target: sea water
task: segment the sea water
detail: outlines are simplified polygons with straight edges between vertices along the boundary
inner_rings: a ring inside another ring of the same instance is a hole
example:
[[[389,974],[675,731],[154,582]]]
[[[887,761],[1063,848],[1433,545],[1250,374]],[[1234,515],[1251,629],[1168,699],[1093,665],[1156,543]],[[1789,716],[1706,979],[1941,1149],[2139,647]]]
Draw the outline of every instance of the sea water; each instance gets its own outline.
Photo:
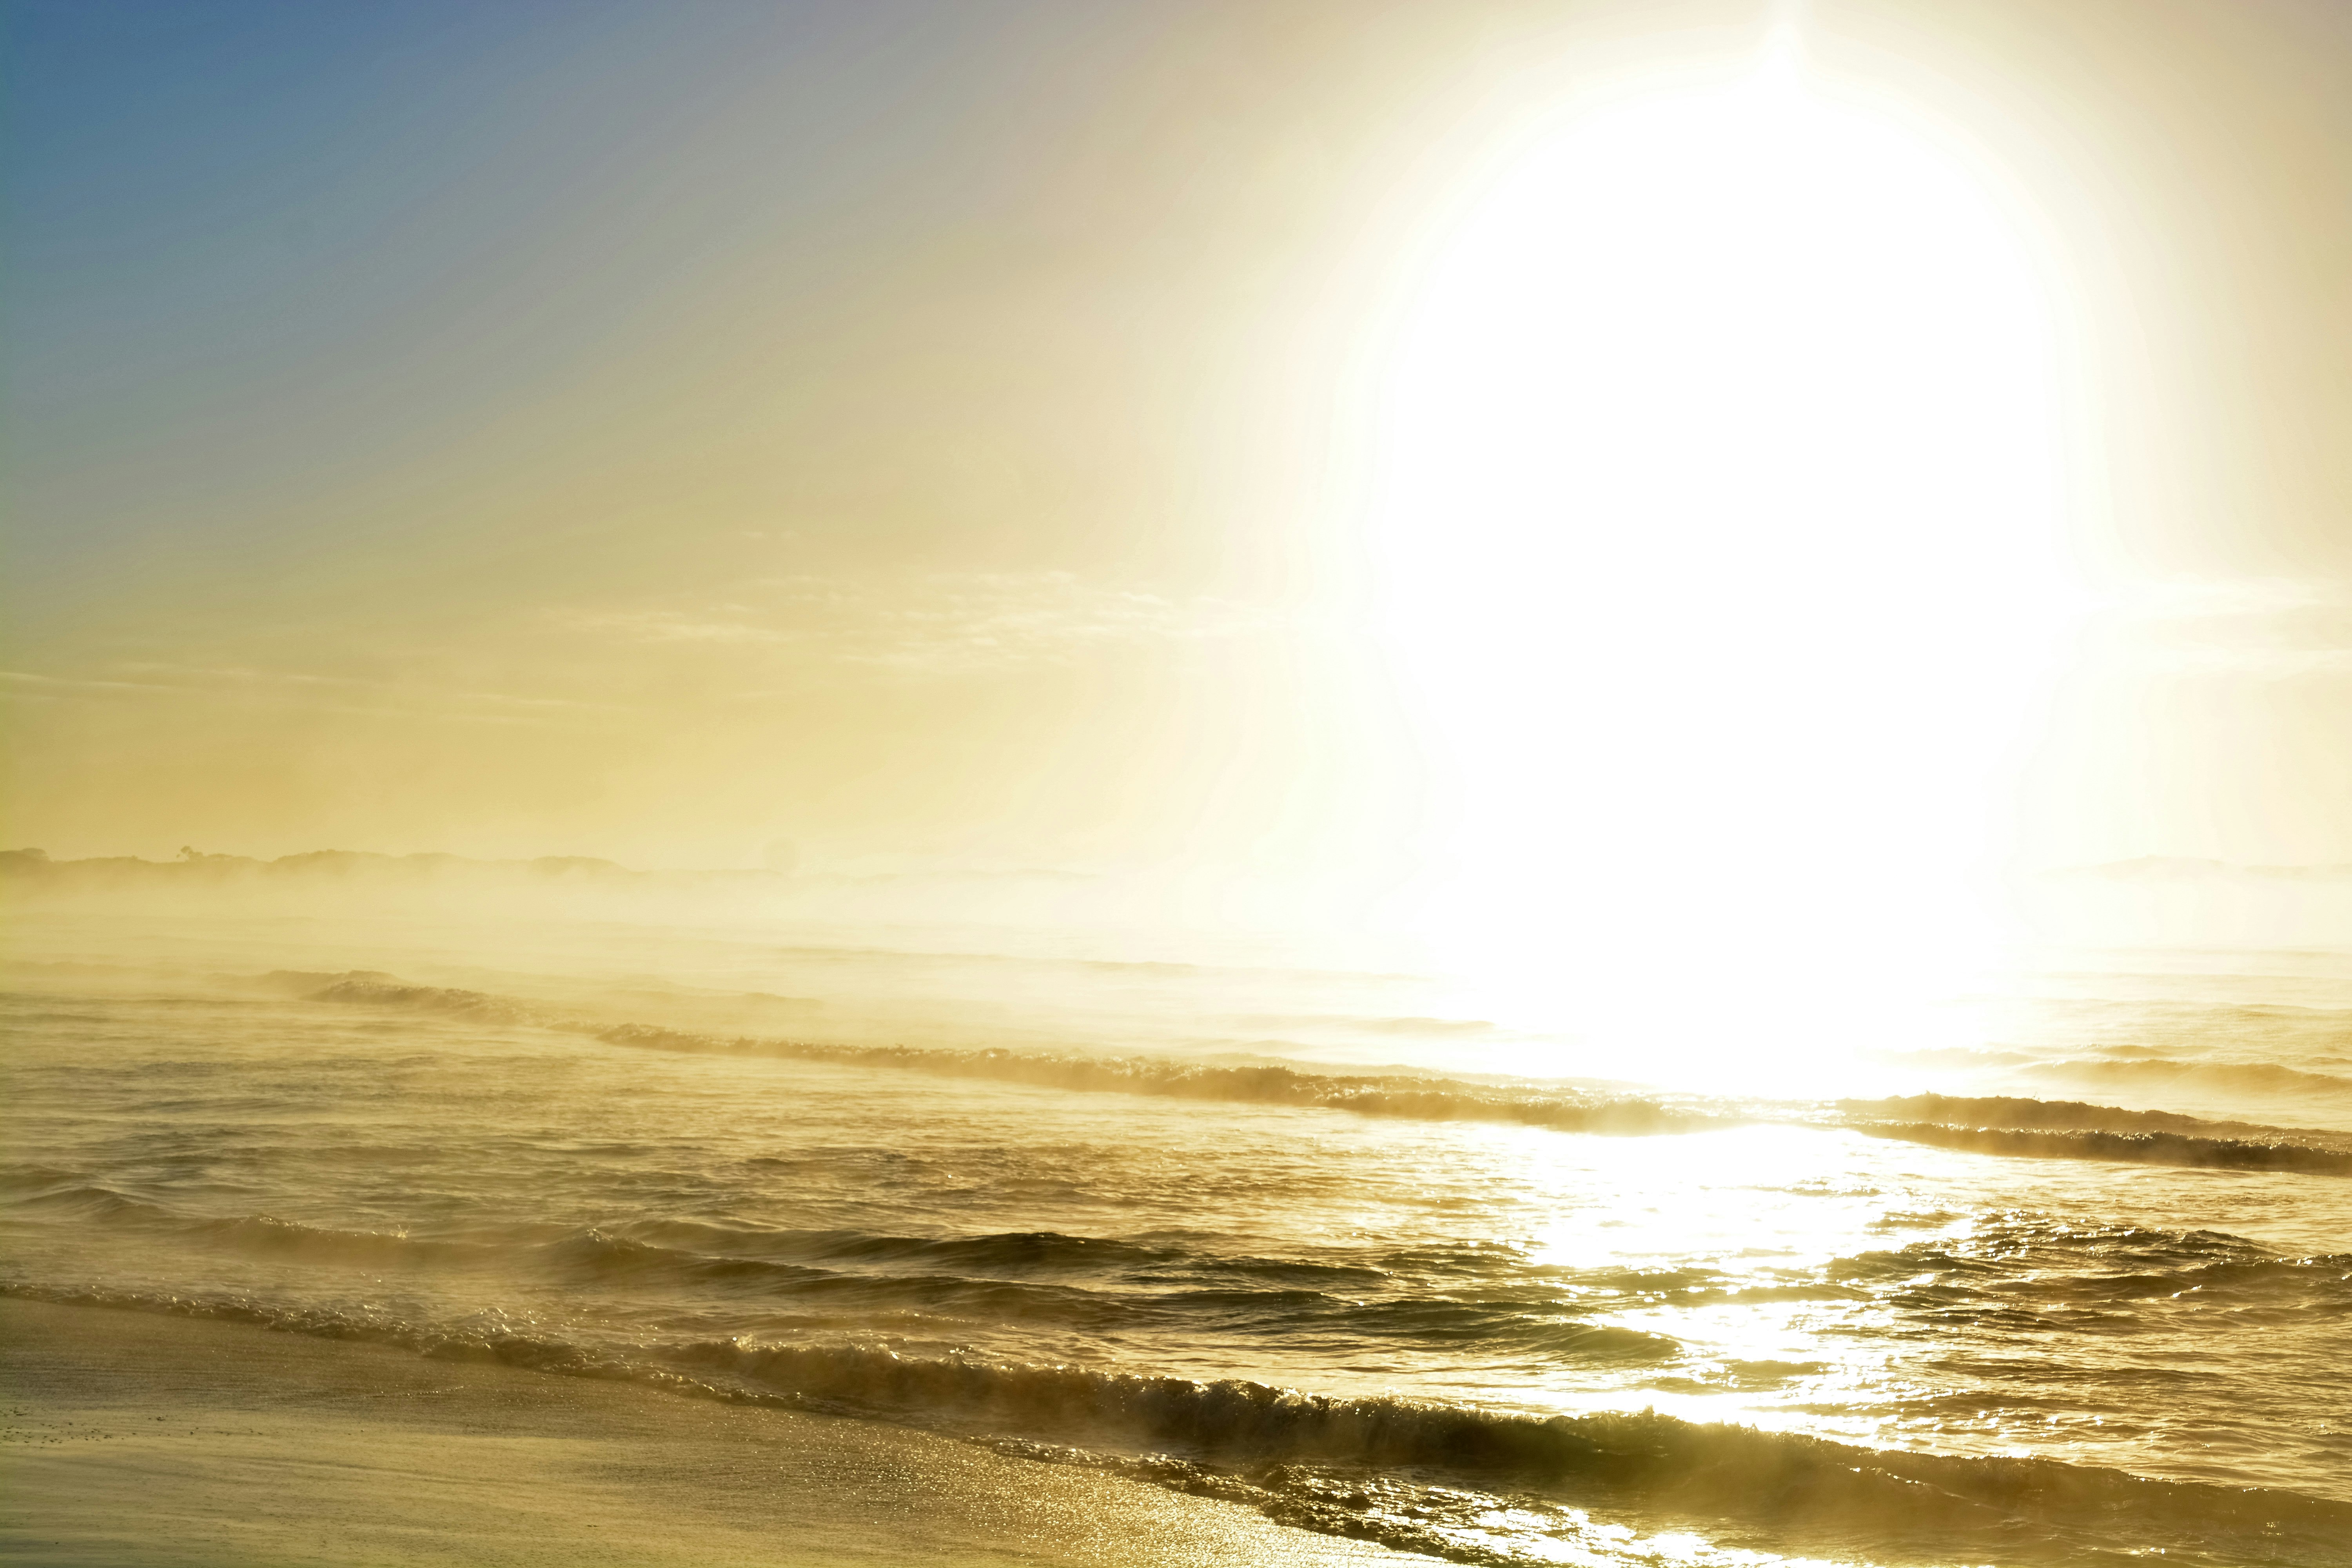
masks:
[[[37,1299],[204,1316],[923,1426],[1051,1463],[1090,1465],[1254,1504],[1281,1521],[1475,1563],[2352,1563],[2352,954],[2327,952],[2053,953],[1996,999],[2000,1036],[1855,1058],[1850,1094],[1753,1062],[1722,1084],[1644,1081],[1639,1059],[1579,1060],[1458,1010],[1461,990],[1423,976],[1213,962],[1129,963],[919,934],[362,922],[146,921],[58,914],[18,934],[7,979],[0,1289]]]

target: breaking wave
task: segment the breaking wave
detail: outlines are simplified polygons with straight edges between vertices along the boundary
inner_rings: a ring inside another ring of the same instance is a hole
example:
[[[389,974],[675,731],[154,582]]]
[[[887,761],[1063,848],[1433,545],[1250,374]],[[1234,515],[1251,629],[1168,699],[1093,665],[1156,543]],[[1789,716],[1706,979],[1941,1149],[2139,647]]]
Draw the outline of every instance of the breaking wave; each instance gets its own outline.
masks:
[[[532,1024],[586,1035],[620,1047],[685,1054],[751,1057],[1021,1084],[1075,1092],[1113,1092],[1188,1100],[1322,1109],[1369,1116],[1426,1121],[1468,1121],[1578,1133],[1636,1136],[1690,1133],[1771,1121],[1844,1125],[1874,1136],[2010,1157],[2108,1161],[2205,1169],[2352,1176],[2352,1147],[2317,1134],[2164,1112],[2017,1097],[1919,1095],[1876,1100],[1840,1100],[1827,1110],[1767,1103],[1744,1107],[1660,1098],[1486,1085],[1420,1074],[1345,1075],[1271,1064],[1231,1065],[1143,1057],[1102,1057],[1003,1048],[924,1047],[709,1035],[637,1022],[609,1026],[541,1010],[520,1001],[478,991],[405,984],[373,971],[329,975],[279,972],[262,982],[320,1002],[383,1007],[502,1024]],[[2043,1064],[2033,1072],[2176,1079],[2187,1073],[2261,1085],[2280,1093],[2294,1081],[2329,1084],[2352,1093],[2352,1082],[2270,1067],[2144,1060]]]
[[[554,1023],[526,1005],[509,998],[478,991],[405,984],[365,971],[338,978],[320,989],[302,993],[308,1000],[369,1005],[452,1016],[496,1023]],[[275,980],[282,976],[299,981],[314,977],[291,972],[277,972],[265,979]]]
[[[2278,1172],[2352,1177],[2352,1152],[2302,1144],[2198,1137],[2162,1131],[2133,1132],[1862,1121],[1853,1125],[1865,1134],[1974,1152],[2010,1156],[2098,1160],[2243,1172]]]
[[[2022,1157],[2084,1159],[2249,1172],[2282,1172],[2334,1176],[2352,1175],[2352,1141],[2313,1131],[2286,1136],[2282,1130],[2242,1122],[2218,1121],[2177,1113],[2011,1097],[1957,1097],[1926,1094],[1874,1100],[1840,1100],[1835,1108],[1855,1129],[1868,1134],[1980,1153]]]
[[[336,975],[280,972],[266,977],[316,1002],[372,1006],[585,1033],[614,1045],[680,1053],[747,1056],[1028,1084],[1077,1092],[1119,1092],[1203,1100],[1309,1107],[1400,1119],[1489,1121],[1573,1131],[1629,1135],[1685,1132],[1743,1124],[1747,1118],[1659,1100],[1499,1088],[1429,1076],[1403,1074],[1346,1076],[1306,1071],[1276,1064],[1240,1066],[1189,1063],[1167,1058],[1087,1056],[991,1048],[912,1047],[698,1034],[635,1022],[610,1027],[479,991],[406,984],[373,971]]]
[[[1570,1131],[1633,1135],[1685,1132],[1740,1124],[1744,1118],[1645,1099],[1594,1099],[1500,1089],[1416,1076],[1344,1076],[1310,1072],[1276,1065],[1222,1066],[1150,1058],[1096,1058],[993,1048],[969,1049],[848,1045],[773,1039],[726,1038],[633,1024],[601,1031],[598,1037],[614,1045],[674,1052],[765,1057],[1026,1084],[1077,1092],[1117,1092],[1202,1100],[1320,1108],[1367,1115],[1419,1120],[1502,1122]]]
[[[320,1309],[276,1309],[244,1300],[21,1284],[0,1284],[0,1294],[66,1304],[139,1310],[401,1346],[436,1359],[483,1361],[549,1373],[642,1383],[678,1394],[905,1423],[949,1432],[1021,1457],[1111,1468],[1157,1484],[1250,1504],[1284,1522],[1468,1563],[1515,1563],[1531,1560],[1477,1527],[1498,1508],[1564,1500],[1624,1517],[1769,1524],[1792,1541],[1829,1537],[1868,1552],[2000,1553],[2004,1561],[2075,1562],[2124,1531],[2171,1560],[2258,1561],[2311,1568],[2340,1562],[2341,1542],[2352,1538],[2352,1506],[2283,1490],[2152,1479],[2044,1458],[1936,1456],[1679,1419],[1650,1411],[1543,1417],[1390,1397],[1338,1398],[1239,1379],[1209,1382],[1094,1368],[907,1354],[859,1344],[758,1343],[738,1339],[598,1346],[484,1321],[436,1325]]]
[[[1876,1100],[1843,1100],[1834,1103],[1838,1112],[1859,1121],[1913,1121],[1980,1127],[2070,1129],[2133,1132],[2165,1131],[2211,1137],[2276,1131],[2255,1124],[2216,1121],[2182,1113],[2007,1096],[1957,1096],[1920,1094]]]

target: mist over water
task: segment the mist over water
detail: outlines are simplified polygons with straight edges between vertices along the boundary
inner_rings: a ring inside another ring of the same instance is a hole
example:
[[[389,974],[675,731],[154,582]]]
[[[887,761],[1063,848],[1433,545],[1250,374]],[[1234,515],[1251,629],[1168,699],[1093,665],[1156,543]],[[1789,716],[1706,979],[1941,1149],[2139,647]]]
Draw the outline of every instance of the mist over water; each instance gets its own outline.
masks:
[[[1915,1042],[1893,1018],[1879,1049],[1775,1079],[1769,1058],[1713,1080],[1461,1010],[1463,977],[1276,964],[1070,931],[762,919],[730,898],[614,895],[562,919],[522,871],[460,870],[449,887],[370,899],[371,877],[196,918],[163,895],[17,890],[8,971],[5,1289],[20,1296],[209,1317],[911,1425],[1248,1502],[1277,1519],[1471,1562],[2096,1561],[2159,1549],[2173,1562],[2329,1563],[2352,1524],[2352,1446],[2336,1379],[2352,1311],[2352,960],[2332,951],[2062,951],[1953,1009],[2008,1026],[1969,1050]]]
[[[0,1554],[81,1542],[81,1562],[356,1533],[317,1435],[373,1453],[406,1356],[481,1363],[404,1447],[418,1528],[383,1550],[563,1555],[513,1521],[741,1515],[759,1555],[841,1562],[928,1539],[961,1568],[1066,1542],[1071,1509],[1102,1502],[1151,1568],[1185,1568],[1244,1537],[1329,1562],[1400,1552],[1472,1564],[2342,1567],[2352,1561],[2352,7],[2307,0],[1448,0],[292,5],[12,0],[0,67],[0,1311],[14,1397]],[[232,1405],[287,1407],[252,1447],[202,1452],[161,1441],[241,1342]],[[100,1393],[158,1433],[31,1456],[35,1426]],[[785,1492],[645,1434],[734,1434],[772,1447]],[[247,1509],[299,1450],[308,1490]]]

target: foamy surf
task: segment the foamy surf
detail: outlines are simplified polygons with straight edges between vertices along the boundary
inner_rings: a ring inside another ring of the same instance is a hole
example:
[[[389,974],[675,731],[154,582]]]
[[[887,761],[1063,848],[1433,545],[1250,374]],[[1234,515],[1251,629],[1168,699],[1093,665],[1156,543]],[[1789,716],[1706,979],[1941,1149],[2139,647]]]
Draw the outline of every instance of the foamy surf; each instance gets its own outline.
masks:
[[[815,960],[798,951],[793,997],[472,976],[385,953],[285,970],[49,971],[5,1005],[13,1040],[10,1161],[0,1167],[1,1286],[21,1297],[210,1318],[751,1405],[853,1415],[1240,1503],[1286,1524],[1471,1563],[2081,1562],[2158,1551],[2176,1563],[2323,1564],[2352,1504],[2352,1467],[2333,1378],[2352,1300],[2343,1130],[1932,1082],[1903,1095],[1780,1099],[1338,1062],[1074,1046],[1068,1017],[1035,1043],[826,1034]],[[714,1027],[730,1008],[783,1030]]]
[[[892,1420],[953,1433],[1021,1457],[1103,1468],[1177,1489],[1247,1503],[1279,1521],[1467,1563],[1507,1565],[1556,1560],[1558,1546],[1614,1548],[1602,1561],[1633,1563],[1670,1554],[1700,1563],[1757,1558],[1694,1543],[1663,1552],[1623,1521],[1668,1517],[1732,1541],[1759,1529],[1818,1548],[1926,1560],[1983,1553],[2013,1563],[2074,1563],[2114,1542],[2119,1516],[2131,1519],[2126,1553],[2194,1562],[2333,1565],[2352,1531],[2352,1505],[2282,1490],[2152,1480],[2113,1469],[2029,1458],[1941,1457],[1639,1413],[1543,1418],[1412,1400],[1333,1397],[1234,1378],[1211,1383],[1069,1366],[993,1363],[970,1356],[919,1358],[866,1345],[771,1345],[738,1340],[622,1345],[577,1343],[502,1323],[420,1325],[381,1317],[278,1310],[246,1301],[8,1283],[0,1291],[25,1299],[220,1320],[315,1336],[394,1344],[436,1360],[483,1360],[550,1373],[642,1383],[683,1395]]]
[[[1493,1122],[1614,1136],[1683,1133],[1769,1121],[1838,1122],[1868,1133],[1985,1153],[2032,1158],[2073,1158],[2241,1170],[2352,1176],[2352,1141],[2320,1142],[2313,1134],[2152,1111],[2005,1097],[1916,1096],[1877,1102],[1842,1100],[1825,1109],[1811,1102],[1729,1101],[1498,1088],[1425,1074],[1370,1076],[1307,1071],[1284,1065],[1221,1066],[1144,1057],[869,1045],[690,1032],[642,1021],[605,1026],[510,997],[458,988],[411,985],[382,973],[335,975],[279,973],[257,980],[313,1002],[421,1011],[488,1022],[526,1023],[594,1034],[606,1043],[661,1051],[763,1057],[1035,1085],[1064,1090],[1315,1107],[1370,1116]]]

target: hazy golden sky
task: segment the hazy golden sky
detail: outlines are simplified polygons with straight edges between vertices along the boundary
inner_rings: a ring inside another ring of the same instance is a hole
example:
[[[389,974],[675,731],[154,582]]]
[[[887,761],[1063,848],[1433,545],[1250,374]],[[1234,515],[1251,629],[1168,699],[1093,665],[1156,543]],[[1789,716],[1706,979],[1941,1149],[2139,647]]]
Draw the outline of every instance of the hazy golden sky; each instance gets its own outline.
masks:
[[[2010,850],[2040,863],[2163,853],[2263,861],[2352,861],[2352,9],[2323,0],[1747,4],[104,5],[10,7],[5,257],[8,838],[61,854],[362,849],[604,854],[638,864],[754,865],[775,845],[811,867],[1347,866],[1373,881],[1403,865],[1446,771],[1379,606],[1401,559],[1375,529],[1401,327],[1479,194],[1586,111],[1739,79],[1793,26],[1811,90],[1906,126],[1988,194],[2047,294],[2063,483],[2048,528],[2080,594],[2060,695],[2018,718],[2025,790]],[[1738,708],[1691,695],[1748,656],[1674,621],[1660,564],[1682,560],[1757,648],[1783,579],[1722,557],[1787,562],[1821,543],[1776,536],[1647,537],[1639,572],[1431,531],[1408,550],[1516,586],[1493,603],[1522,617],[1551,570],[1676,673],[1643,700],[1712,724]],[[1829,588],[1805,576],[1797,619],[1857,612],[1835,660],[1858,668],[1906,592],[1857,546]],[[1801,721],[1673,798],[1701,816],[1807,755]],[[1954,474],[1925,470],[1885,526],[1966,555],[1977,525],[1937,504]],[[1578,669],[1509,676],[1537,726],[1544,694],[1613,680],[1590,635]],[[1741,258],[1711,255],[1692,287],[1724,299]],[[1555,520],[1570,542],[1634,525],[1594,512]],[[1639,769],[1622,745],[1599,745],[1579,770]],[[1938,610],[1972,668],[1963,595]]]

